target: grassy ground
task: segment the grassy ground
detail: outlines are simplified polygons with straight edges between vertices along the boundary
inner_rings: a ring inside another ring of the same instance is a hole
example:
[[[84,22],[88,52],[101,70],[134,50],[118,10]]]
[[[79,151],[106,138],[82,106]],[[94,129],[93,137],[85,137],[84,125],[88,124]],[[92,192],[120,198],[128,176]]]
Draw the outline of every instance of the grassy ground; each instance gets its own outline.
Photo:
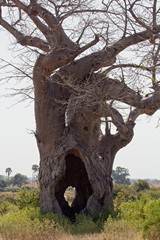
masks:
[[[0,240],[66,240],[130,240],[143,240],[139,233],[138,233],[129,226],[127,222],[112,220],[104,222],[103,224],[95,222],[89,217],[81,216],[78,217],[76,223],[72,223],[67,219],[57,216],[53,214],[48,214],[45,216],[42,215],[39,208],[35,207],[33,203],[37,201],[34,194],[25,191],[25,192],[13,194],[5,193],[0,195],[1,200],[0,209]],[[65,196],[69,203],[71,202],[75,193],[72,188],[66,191]],[[20,196],[19,200],[15,197]],[[30,197],[32,201],[30,201],[29,201]],[[32,202],[31,206],[30,202]]]
[[[43,236],[39,236],[32,238],[34,237],[30,235],[26,235],[24,232],[24,234],[13,239],[14,238],[8,238],[7,236],[3,237],[0,237],[0,240],[47,240],[45,239],[50,240],[144,240],[141,236],[135,235],[128,236],[124,236],[124,233],[123,236],[117,235],[118,236],[109,235],[111,236],[106,236],[102,233],[103,234],[94,234],[80,235],[76,235],[76,236],[65,233],[54,235],[54,234],[46,237],[45,235]]]
[[[7,236],[0,237],[0,240],[47,240],[45,239],[50,240],[144,240],[140,235],[136,234],[125,235],[125,233],[116,235],[114,234],[105,235],[104,233],[96,234],[77,235],[73,235],[65,233],[60,233],[55,235],[50,234],[49,236],[47,235],[32,237],[34,236],[26,234],[28,235],[24,234],[20,235],[15,238],[14,239]]]
[[[109,215],[109,219],[102,213],[97,220],[88,216],[79,215],[76,219],[76,222],[72,223],[66,218],[57,215],[52,213],[42,214],[38,206],[38,195],[36,190],[31,191],[23,190],[16,194],[8,193],[0,194],[0,240],[75,240],[144,240],[143,236],[147,237],[146,240],[160,240],[160,205],[159,192],[152,192],[153,197],[151,196],[151,192],[145,193],[140,199],[125,201],[124,194],[122,196],[122,190],[116,199],[115,205],[118,206],[116,214],[113,218]],[[73,189],[67,189],[65,196],[69,203],[71,203],[73,199],[74,193]]]
[[[76,223],[72,224],[65,219],[61,218],[55,219],[54,223],[53,218],[49,220],[49,216],[46,218],[39,220],[39,216],[34,213],[30,213],[33,211],[26,212],[22,211],[19,215],[15,213],[8,216],[0,218],[1,223],[0,224],[0,230],[1,234],[0,236],[0,240],[60,240],[106,240],[143,240],[141,234],[132,228],[127,222],[119,220],[110,220],[105,222],[103,227],[100,229],[97,223],[95,223],[88,218],[84,217],[80,218]]]
[[[47,235],[47,239],[45,236],[41,236],[34,238],[32,236],[24,235],[19,238],[13,239],[11,240],[47,240],[45,239],[50,240],[103,240],[105,239],[102,234],[98,234],[84,235],[79,235],[75,236],[64,233],[56,235],[54,235],[51,236],[50,234],[49,238]],[[0,240],[10,240],[10,238],[5,238],[1,237]]]

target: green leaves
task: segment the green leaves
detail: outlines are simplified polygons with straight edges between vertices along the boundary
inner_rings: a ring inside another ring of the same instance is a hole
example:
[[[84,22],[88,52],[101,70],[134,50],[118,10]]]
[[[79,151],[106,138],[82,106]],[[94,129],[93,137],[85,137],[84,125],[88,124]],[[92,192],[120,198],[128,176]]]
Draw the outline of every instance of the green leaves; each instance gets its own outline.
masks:
[[[39,190],[36,189],[28,190],[24,188],[24,189],[21,190],[18,195],[17,200],[17,204],[20,209],[26,208],[29,207],[33,207],[35,208],[39,206]]]

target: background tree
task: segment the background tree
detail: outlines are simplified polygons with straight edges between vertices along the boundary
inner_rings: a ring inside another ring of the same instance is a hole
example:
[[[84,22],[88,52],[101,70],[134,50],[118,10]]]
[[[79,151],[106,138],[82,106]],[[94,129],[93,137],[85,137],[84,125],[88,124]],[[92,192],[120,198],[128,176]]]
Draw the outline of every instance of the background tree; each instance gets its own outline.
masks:
[[[145,190],[149,190],[150,188],[150,187],[147,181],[140,179],[133,184],[133,189],[137,192],[139,192]]]
[[[13,178],[13,183],[12,181],[13,185],[18,185],[16,186],[20,187],[24,184],[28,183],[28,179],[27,176],[23,175],[19,173],[17,173]]]
[[[131,184],[130,179],[128,177],[130,176],[129,171],[128,169],[120,167],[117,167],[116,170],[112,170],[112,173],[113,181],[118,184],[129,184],[127,185]]]
[[[7,170],[5,171],[8,177],[8,180],[12,172],[12,169],[9,167],[5,169]]]
[[[0,192],[2,189],[2,192],[4,188],[7,187],[7,183],[4,178],[4,177],[0,175]]]
[[[15,48],[20,55],[23,66],[15,65],[16,70],[20,72],[17,76],[18,80],[27,78],[31,80],[33,85],[29,82],[28,90],[24,87],[17,92],[29,96],[33,87],[35,108],[36,130],[35,135],[40,155],[40,206],[43,212],[53,211],[71,217],[80,212],[86,213],[95,211],[100,211],[105,208],[112,209],[112,181],[111,177],[113,163],[117,152],[131,141],[133,137],[133,131],[137,117],[142,114],[152,115],[160,108],[160,90],[158,78],[159,71],[160,31],[160,19],[159,2],[155,0],[104,0],[100,1],[94,0],[61,0],[57,1],[51,0],[44,1],[38,0],[23,1],[17,0],[2,0],[0,4],[1,9],[0,22],[1,27],[10,33],[15,40]],[[64,197],[64,192],[68,186],[76,187],[76,197],[70,207]],[[5,66],[9,64],[6,59]],[[16,45],[21,46],[17,50]],[[103,131],[100,130],[103,123]],[[13,75],[8,77],[13,79]]]
[[[33,174],[32,175],[32,179],[35,179],[33,180],[37,179],[38,176],[39,166],[35,164],[33,165],[32,166]]]

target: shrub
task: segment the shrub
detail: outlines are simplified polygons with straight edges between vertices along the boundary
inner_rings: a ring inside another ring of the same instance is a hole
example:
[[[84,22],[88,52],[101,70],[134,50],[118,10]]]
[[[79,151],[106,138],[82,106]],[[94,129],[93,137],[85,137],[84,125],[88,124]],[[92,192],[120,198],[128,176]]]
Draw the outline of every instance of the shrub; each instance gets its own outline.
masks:
[[[52,219],[52,221],[41,217],[41,214],[39,209],[31,208],[24,208],[26,209],[19,210],[14,213],[9,213],[0,218],[0,234],[2,235],[3,239],[21,239],[25,240],[36,239],[47,239],[49,235],[50,236],[53,237],[49,239],[56,239],[55,236],[59,230],[60,228],[57,223],[55,223]]]
[[[4,179],[0,179],[0,188],[3,192],[3,189],[7,187],[7,183]]]
[[[138,230],[142,230],[143,229],[144,221],[144,203],[145,205],[144,201],[140,200],[136,200],[138,201],[130,202],[132,201],[122,203],[119,207],[119,218],[124,220],[130,222],[134,228]]]
[[[75,222],[72,222],[67,218],[63,216],[60,216],[56,214],[52,213],[45,213],[47,214],[42,214],[41,217],[43,219],[47,219],[47,220],[56,222],[65,232],[70,233],[75,235],[76,234],[87,234],[96,233],[101,231],[101,227],[98,221],[97,222],[93,221],[92,217],[91,216],[79,215],[76,217]]]
[[[148,240],[160,240],[160,199],[151,199],[149,194],[143,194],[140,199],[135,201],[136,202],[126,202],[122,203],[119,207],[119,218],[126,221],[130,222],[134,228],[143,232],[144,237]]]
[[[0,203],[2,203],[6,201],[13,204],[16,204],[16,194],[15,193],[7,192],[5,193],[0,193]]]
[[[5,214],[9,212],[12,212],[17,210],[17,207],[13,204],[9,202],[5,201],[1,203],[0,204],[0,213],[1,215]]]
[[[76,221],[72,227],[70,231],[73,234],[91,234],[95,233],[100,232],[101,228],[100,230],[99,222],[97,222],[93,221],[92,217],[91,216],[79,215],[78,215],[76,219]]]
[[[20,209],[28,207],[38,207],[39,205],[39,190],[35,189],[28,190],[24,188],[19,192],[17,199],[17,204]]]
[[[150,188],[149,184],[147,184],[149,183],[144,180],[140,179],[138,181],[133,184],[133,186],[132,186],[135,191],[138,192],[145,190],[149,190]]]
[[[157,200],[151,200],[146,203],[144,210],[145,214],[144,229],[144,236],[148,238],[150,240],[154,239],[155,240],[160,240],[160,199],[155,199]]]
[[[151,199],[159,199],[160,197],[160,189],[151,189],[147,191],[147,195],[149,195]]]

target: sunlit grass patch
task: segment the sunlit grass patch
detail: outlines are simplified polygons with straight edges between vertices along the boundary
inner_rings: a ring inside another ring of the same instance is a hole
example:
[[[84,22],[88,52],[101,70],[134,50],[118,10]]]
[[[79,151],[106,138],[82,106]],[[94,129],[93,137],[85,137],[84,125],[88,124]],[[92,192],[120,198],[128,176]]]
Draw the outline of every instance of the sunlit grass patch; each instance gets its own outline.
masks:
[[[29,208],[31,209],[27,209],[19,210],[15,212],[11,212],[2,216],[0,216],[0,233],[3,238],[4,239],[8,240],[13,239],[38,239],[43,239],[50,235],[54,235],[58,232],[60,228],[58,224],[53,221],[46,219],[41,218],[41,215],[39,209]]]
[[[140,233],[141,232],[136,231],[127,221],[121,220],[114,220],[110,218],[109,218],[105,224],[104,229],[104,240],[143,240],[143,238]]]

